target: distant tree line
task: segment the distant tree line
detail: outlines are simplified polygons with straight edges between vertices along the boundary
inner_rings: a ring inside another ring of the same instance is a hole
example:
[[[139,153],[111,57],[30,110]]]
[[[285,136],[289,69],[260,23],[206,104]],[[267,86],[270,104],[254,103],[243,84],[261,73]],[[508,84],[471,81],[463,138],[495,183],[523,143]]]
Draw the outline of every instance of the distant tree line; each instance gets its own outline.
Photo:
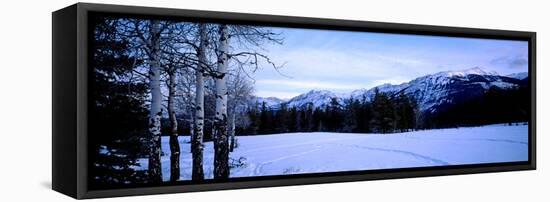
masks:
[[[327,106],[319,108],[314,108],[311,104],[299,107],[289,107],[283,104],[278,108],[274,109],[267,107],[265,103],[261,103],[259,107],[251,107],[247,112],[251,123],[246,127],[237,128],[237,134],[251,134],[249,135],[297,132],[338,132],[361,133],[388,133],[410,131],[416,128],[416,119],[418,112],[416,103],[413,98],[409,97],[402,93],[393,98],[386,94],[375,90],[375,94],[370,102],[365,96],[363,99],[345,99],[343,105],[334,97]]]
[[[453,105],[436,113],[428,114],[424,115],[422,126],[425,128],[442,128],[468,126],[475,126],[499,123],[507,123],[511,124],[517,122],[525,122],[529,120],[529,106],[530,108],[529,90],[527,86],[520,86],[520,87],[509,89],[501,89],[496,87],[492,87],[483,93],[483,95],[459,104]]]
[[[359,99],[344,99],[342,104],[334,97],[326,107],[314,108],[311,104],[298,107],[289,107],[283,104],[279,107],[271,108],[264,103],[259,103],[255,106],[250,107],[246,112],[250,123],[236,129],[237,134],[244,135],[254,135],[299,132],[334,132],[357,133],[389,133],[404,132],[417,130],[485,125],[489,124],[525,122],[529,119],[529,92],[527,86],[521,86],[516,88],[504,89],[493,87],[485,91],[481,96],[441,108],[433,112],[420,111],[415,99],[406,95],[402,92],[395,95],[380,92],[376,88],[374,96],[370,99],[365,98]]]

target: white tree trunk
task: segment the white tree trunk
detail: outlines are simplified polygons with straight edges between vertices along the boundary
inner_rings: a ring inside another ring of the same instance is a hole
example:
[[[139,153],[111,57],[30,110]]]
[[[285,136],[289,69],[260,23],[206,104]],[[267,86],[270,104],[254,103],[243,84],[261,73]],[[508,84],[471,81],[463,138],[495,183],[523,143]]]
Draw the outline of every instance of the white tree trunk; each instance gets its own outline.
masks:
[[[196,71],[196,88],[195,109],[194,130],[192,141],[192,153],[193,157],[192,176],[192,180],[196,181],[200,181],[204,179],[203,162],[203,145],[204,123],[204,77],[205,65],[207,61],[206,56],[206,46],[207,40],[206,29],[206,25],[201,23],[199,26],[199,34],[200,42],[198,51],[198,63]]]
[[[175,181],[179,180],[180,176],[180,148],[178,138],[178,127],[174,105],[175,105],[174,101],[176,94],[176,73],[173,69],[168,71],[168,88],[169,92],[168,99],[168,112],[170,123],[170,138],[169,142],[171,154],[170,159],[170,169],[171,167],[170,174],[170,180]]]
[[[162,113],[161,108],[162,96],[161,98],[160,79],[160,26],[159,22],[155,20],[156,21],[151,21],[151,37],[149,47],[150,51],[149,60],[150,71],[149,69],[149,86],[151,94],[151,101],[149,119],[149,132],[150,138],[149,147],[150,149],[149,154],[148,175],[151,183],[160,183],[162,180],[162,176],[160,163],[161,147],[160,149],[161,127],[161,119]]]
[[[229,176],[229,154],[227,126],[227,99],[228,95],[227,90],[226,75],[229,62],[228,52],[229,46],[229,33],[228,26],[224,24],[219,26],[219,37],[217,53],[218,58],[217,63],[217,74],[215,78],[216,94],[216,102],[214,126],[215,130],[214,139],[215,154],[214,171],[214,179],[227,179]]]

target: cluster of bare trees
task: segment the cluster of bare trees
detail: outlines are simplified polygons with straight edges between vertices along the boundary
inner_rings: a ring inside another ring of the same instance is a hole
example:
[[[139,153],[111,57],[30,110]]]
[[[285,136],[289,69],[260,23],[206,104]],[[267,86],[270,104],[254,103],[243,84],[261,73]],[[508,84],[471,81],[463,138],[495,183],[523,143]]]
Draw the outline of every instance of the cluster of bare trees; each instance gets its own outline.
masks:
[[[239,25],[182,22],[142,19],[114,19],[118,22],[113,28],[119,33],[120,39],[132,45],[128,49],[129,54],[146,62],[135,67],[133,72],[141,81],[148,84],[148,107],[149,111],[147,143],[149,149],[148,176],[150,184],[162,182],[161,159],[161,136],[164,128],[169,128],[170,162],[170,181],[178,180],[180,176],[180,146],[178,140],[178,124],[183,117],[186,123],[192,123],[191,137],[192,167],[192,180],[199,181],[204,179],[203,160],[205,121],[211,120],[213,133],[214,155],[214,179],[226,179],[230,176],[229,161],[229,154],[235,146],[235,123],[239,118],[239,110],[253,93],[253,89],[250,74],[263,64],[278,68],[267,55],[261,53],[262,47],[267,43],[283,43],[278,33],[263,27]],[[214,106],[208,105],[204,100],[210,96],[215,99]],[[206,108],[214,108],[214,113],[208,116]],[[169,127],[162,125],[167,118]]]

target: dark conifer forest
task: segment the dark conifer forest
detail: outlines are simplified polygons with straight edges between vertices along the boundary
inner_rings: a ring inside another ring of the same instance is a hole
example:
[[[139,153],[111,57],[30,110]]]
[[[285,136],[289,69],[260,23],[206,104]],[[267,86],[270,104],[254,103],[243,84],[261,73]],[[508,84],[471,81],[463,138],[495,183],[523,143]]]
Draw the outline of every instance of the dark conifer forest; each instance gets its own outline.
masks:
[[[265,103],[256,103],[257,107],[252,107],[248,110],[247,114],[252,124],[249,127],[237,129],[239,134],[246,134],[250,135],[282,133],[297,132],[337,132],[360,133],[383,133],[404,132],[418,128],[416,122],[418,111],[414,100],[400,93],[395,99],[383,93],[376,92],[372,102],[366,101],[366,98],[361,100],[353,99],[345,99],[343,106],[334,97],[326,108],[314,108],[310,105],[299,107],[294,107],[288,108],[284,103],[279,107],[274,109],[267,107]]]
[[[402,93],[392,96],[377,91],[371,102],[365,100],[346,99],[343,106],[334,99],[327,107],[313,109],[312,105],[301,107],[293,107],[289,108],[283,104],[278,108],[273,109],[265,106],[265,103],[256,103],[258,107],[251,107],[247,113],[252,124],[248,127],[242,128],[237,128],[239,134],[253,135],[295,132],[327,132],[372,133],[392,133],[428,129],[488,125],[486,124],[525,122],[528,118],[528,110],[529,104],[527,87],[521,87],[512,89],[504,90],[497,88],[491,88],[478,97],[461,103],[448,106],[437,112],[431,113],[420,112],[414,98],[409,97]]]

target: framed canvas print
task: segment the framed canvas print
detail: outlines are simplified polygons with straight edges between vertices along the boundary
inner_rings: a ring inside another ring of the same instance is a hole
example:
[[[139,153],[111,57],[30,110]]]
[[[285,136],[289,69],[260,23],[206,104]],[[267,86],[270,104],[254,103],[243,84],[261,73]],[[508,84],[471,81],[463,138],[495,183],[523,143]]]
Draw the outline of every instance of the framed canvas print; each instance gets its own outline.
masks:
[[[79,3],[53,13],[53,189],[76,198],[87,198],[213,190],[459,174],[526,170],[535,169],[535,32],[526,32],[293,17]]]

